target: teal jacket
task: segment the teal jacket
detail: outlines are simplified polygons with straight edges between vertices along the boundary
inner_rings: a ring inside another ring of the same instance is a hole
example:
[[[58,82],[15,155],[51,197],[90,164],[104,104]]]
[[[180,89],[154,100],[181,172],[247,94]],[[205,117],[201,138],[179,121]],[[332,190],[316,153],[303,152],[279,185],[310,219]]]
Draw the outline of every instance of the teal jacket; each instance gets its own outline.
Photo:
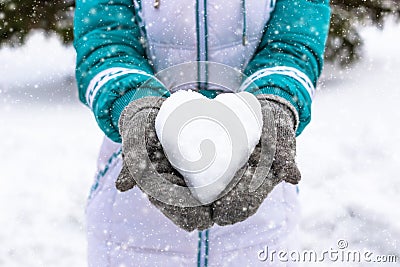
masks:
[[[180,63],[194,61],[208,61],[226,64],[243,72],[248,78],[242,82],[244,90],[257,94],[273,94],[284,98],[296,108],[299,116],[298,136],[311,120],[311,104],[317,82],[323,66],[323,54],[328,32],[330,15],[329,0],[234,0],[224,3],[220,1],[194,0],[182,2],[177,0],[164,1],[142,0],[77,0],[74,21],[74,46],[77,52],[76,75],[80,100],[91,108],[100,127],[109,138],[119,143],[121,139],[118,129],[118,120],[123,109],[131,101],[137,98],[152,95],[169,96],[169,87],[154,78],[151,86],[156,90],[144,90],[136,91],[143,83],[154,77],[154,74],[166,68]]]

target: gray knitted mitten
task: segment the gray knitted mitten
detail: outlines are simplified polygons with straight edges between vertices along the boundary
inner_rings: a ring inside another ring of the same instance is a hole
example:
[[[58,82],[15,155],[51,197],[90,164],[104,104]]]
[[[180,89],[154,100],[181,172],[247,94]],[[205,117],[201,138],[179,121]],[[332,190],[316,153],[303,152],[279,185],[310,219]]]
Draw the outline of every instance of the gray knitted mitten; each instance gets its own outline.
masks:
[[[117,189],[123,192],[133,188],[136,184],[145,194],[150,188],[152,192],[158,192],[161,194],[176,194],[175,189],[169,184],[161,182],[163,178],[173,184],[186,187],[183,177],[172,167],[165,155],[162,147],[157,137],[154,125],[155,119],[164,99],[159,97],[146,97],[131,102],[123,111],[119,123],[119,127],[122,138],[122,147],[123,167],[119,176],[116,182]],[[211,206],[182,207],[165,203],[148,194],[149,201],[175,224],[186,231],[192,231],[196,229],[203,230],[208,228],[213,225],[211,218]]]
[[[218,200],[213,203],[213,221],[219,225],[227,225],[242,221],[254,214],[267,196],[279,182],[285,181],[296,185],[300,180],[301,176],[295,162],[296,147],[295,130],[297,123],[297,112],[291,104],[278,97],[270,95],[259,95],[257,98],[261,104],[264,122],[260,141],[251,155],[247,164],[242,169],[238,171],[239,178],[235,179],[236,183],[228,193]],[[256,170],[257,166],[263,167],[263,164],[272,159],[271,169],[262,170],[258,174],[264,175],[265,178],[260,186],[254,191],[250,190],[250,185]],[[276,146],[274,147],[275,153],[271,153],[271,149],[266,141],[270,138],[266,137],[267,127],[275,127],[276,131]],[[267,109],[273,113],[274,121],[268,120]]]

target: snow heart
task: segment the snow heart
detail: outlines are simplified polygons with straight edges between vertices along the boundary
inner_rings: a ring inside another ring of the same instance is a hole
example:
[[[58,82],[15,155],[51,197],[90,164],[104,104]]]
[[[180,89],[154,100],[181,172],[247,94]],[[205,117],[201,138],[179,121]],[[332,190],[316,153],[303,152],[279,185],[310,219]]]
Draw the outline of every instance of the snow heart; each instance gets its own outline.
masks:
[[[155,125],[157,135],[168,159],[173,167],[182,174],[193,196],[203,204],[208,204],[219,198],[221,194],[233,179],[236,173],[247,161],[260,139],[262,126],[262,117],[260,104],[254,95],[246,92],[220,94],[214,99],[209,99],[194,91],[178,91],[165,100],[156,118]]]

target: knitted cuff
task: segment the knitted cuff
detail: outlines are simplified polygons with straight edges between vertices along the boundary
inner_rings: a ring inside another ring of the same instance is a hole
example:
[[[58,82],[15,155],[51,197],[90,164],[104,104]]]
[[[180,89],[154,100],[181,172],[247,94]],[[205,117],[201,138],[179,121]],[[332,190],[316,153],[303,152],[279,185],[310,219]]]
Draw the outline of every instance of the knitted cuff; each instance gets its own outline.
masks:
[[[160,109],[164,99],[163,97],[151,96],[146,97],[140,98],[130,102],[120,113],[119,121],[118,126],[120,130],[120,132],[124,130],[124,122],[131,119],[139,112],[143,110],[150,109]]]
[[[136,100],[136,101],[142,98],[149,97],[168,97],[170,94],[167,89],[163,87],[157,88],[144,88],[134,89],[130,90],[120,97],[115,100],[111,108],[111,120],[114,127],[120,132],[119,126],[119,122],[122,112],[129,103]]]
[[[296,132],[299,124],[299,117],[298,113],[296,109],[290,102],[283,98],[276,95],[268,94],[260,94],[256,96],[259,101],[262,100],[266,100],[274,102],[278,104],[283,108],[291,115],[294,127],[294,131]]]

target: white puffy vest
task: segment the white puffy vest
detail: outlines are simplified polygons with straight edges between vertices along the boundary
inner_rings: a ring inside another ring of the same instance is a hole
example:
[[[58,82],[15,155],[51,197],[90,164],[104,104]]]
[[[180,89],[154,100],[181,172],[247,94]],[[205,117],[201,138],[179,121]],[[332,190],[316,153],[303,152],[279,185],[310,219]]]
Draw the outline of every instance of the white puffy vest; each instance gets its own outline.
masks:
[[[262,36],[264,28],[274,8],[276,0],[238,0],[222,1],[190,0],[170,0],[134,0],[135,7],[138,15],[139,24],[145,37],[149,59],[153,64],[156,72],[177,64],[190,61],[210,61],[224,64],[243,71],[258,45]]]

